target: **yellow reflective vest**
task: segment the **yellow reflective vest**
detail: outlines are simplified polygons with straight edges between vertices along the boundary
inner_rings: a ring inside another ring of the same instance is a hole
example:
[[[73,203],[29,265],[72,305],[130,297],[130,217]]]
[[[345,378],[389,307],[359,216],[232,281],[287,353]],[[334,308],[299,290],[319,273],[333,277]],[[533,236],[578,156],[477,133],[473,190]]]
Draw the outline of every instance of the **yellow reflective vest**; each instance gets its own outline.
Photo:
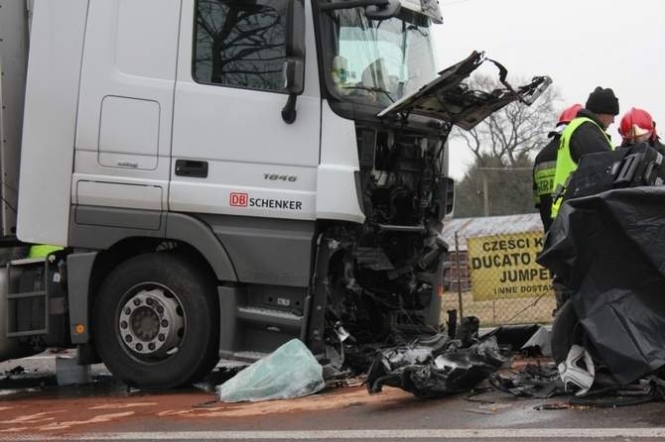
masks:
[[[50,253],[64,249],[60,246],[46,245],[34,245],[30,247],[28,257],[31,258],[46,258]]]
[[[544,197],[551,195],[554,189],[554,182],[556,170],[556,161],[546,161],[539,164],[534,167],[535,195],[534,195],[537,208],[545,198]]]
[[[596,122],[589,118],[585,117],[578,117],[571,121],[561,134],[561,138],[557,155],[556,169],[553,186],[554,190],[551,213],[552,219],[557,216],[567,185],[571,175],[578,167],[577,163],[573,160],[570,149],[570,143],[573,133],[584,123],[589,122],[595,125],[605,136],[607,140],[609,149],[612,149],[611,141],[607,136],[604,131]]]

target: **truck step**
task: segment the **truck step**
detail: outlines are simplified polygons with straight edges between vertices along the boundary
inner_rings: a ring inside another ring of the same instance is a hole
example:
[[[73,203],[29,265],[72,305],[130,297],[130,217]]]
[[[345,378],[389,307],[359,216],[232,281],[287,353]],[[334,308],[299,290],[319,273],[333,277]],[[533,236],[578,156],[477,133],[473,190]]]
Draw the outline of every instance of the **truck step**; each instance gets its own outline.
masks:
[[[290,329],[301,330],[303,323],[303,316],[284,311],[257,307],[243,306],[239,306],[236,311],[236,315],[238,319],[263,325],[281,327]]]
[[[7,264],[7,292],[6,296],[8,307],[5,313],[6,317],[7,328],[6,337],[11,338],[37,336],[49,334],[49,314],[50,298],[48,290],[49,280],[49,262],[42,258],[34,259],[26,259],[14,260]]]

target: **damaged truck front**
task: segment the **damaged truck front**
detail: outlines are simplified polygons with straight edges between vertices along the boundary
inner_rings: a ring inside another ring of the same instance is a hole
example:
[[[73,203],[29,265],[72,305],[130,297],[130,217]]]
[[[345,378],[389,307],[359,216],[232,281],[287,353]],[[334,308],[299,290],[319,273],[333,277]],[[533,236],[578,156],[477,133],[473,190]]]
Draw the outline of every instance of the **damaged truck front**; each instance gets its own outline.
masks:
[[[38,352],[49,346],[77,347],[81,364],[102,360],[119,380],[145,387],[169,387],[190,382],[208,373],[220,358],[256,360],[296,336],[320,356],[328,344],[350,335],[356,344],[378,342],[395,332],[409,334],[438,330],[442,271],[446,245],[438,238],[444,217],[453,210],[453,185],[447,174],[447,138],[454,124],[467,130],[511,101],[533,102],[550,81],[542,76],[517,89],[507,85],[503,68],[498,69],[504,86],[494,91],[471,91],[462,81],[486,60],[480,52],[437,74],[431,28],[442,20],[434,1],[356,0],[141,0],[36,0],[31,10],[29,62],[26,69],[29,1],[0,0],[3,125],[3,235],[24,245],[49,244],[63,247],[46,257],[12,260],[4,273],[2,359]],[[8,92],[25,88],[25,97],[16,100]],[[8,152],[21,157],[21,163],[7,161]]]

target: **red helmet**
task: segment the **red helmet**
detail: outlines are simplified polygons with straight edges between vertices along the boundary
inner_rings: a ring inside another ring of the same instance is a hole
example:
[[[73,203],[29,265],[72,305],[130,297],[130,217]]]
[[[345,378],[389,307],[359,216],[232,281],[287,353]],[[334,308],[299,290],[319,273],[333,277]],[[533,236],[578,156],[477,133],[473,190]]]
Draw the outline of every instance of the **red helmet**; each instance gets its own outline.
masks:
[[[577,113],[584,107],[580,104],[575,104],[567,108],[562,111],[559,117],[557,125],[570,123],[577,115]]]
[[[632,140],[643,137],[647,139],[652,139],[655,135],[655,124],[650,114],[642,109],[632,107],[623,117],[622,117],[618,131],[625,140]]]

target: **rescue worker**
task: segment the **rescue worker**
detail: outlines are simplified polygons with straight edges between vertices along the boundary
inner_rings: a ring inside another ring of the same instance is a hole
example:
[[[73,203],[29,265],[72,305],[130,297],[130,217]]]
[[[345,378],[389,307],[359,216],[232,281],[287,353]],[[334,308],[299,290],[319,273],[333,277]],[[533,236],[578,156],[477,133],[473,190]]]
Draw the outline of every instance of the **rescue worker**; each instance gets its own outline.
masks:
[[[665,146],[661,143],[656,130],[656,124],[653,120],[652,116],[645,110],[633,107],[629,111],[625,113],[620,122],[618,131],[622,138],[622,142],[621,147],[628,147],[645,142],[650,146],[658,150],[661,154],[665,155]]]
[[[619,112],[619,102],[612,89],[608,88],[596,87],[594,91],[590,94],[584,108],[579,111],[575,119],[571,121],[562,133],[557,157],[551,217],[555,218],[558,212],[566,186],[571,174],[576,170],[578,162],[582,156],[592,153],[604,152],[613,149],[609,136],[605,132],[614,121]]]
[[[558,119],[555,129],[548,134],[550,140],[546,146],[539,152],[534,161],[533,176],[533,188],[535,203],[535,207],[539,210],[545,233],[548,231],[553,221],[551,216],[552,200],[552,195],[554,188],[554,181],[556,169],[556,162],[561,134],[568,123],[575,118],[577,114],[582,108],[582,104],[575,104],[562,111]]]
[[[63,248],[59,246],[48,245],[44,244],[39,244],[33,245],[29,248],[28,258],[46,258],[49,254],[59,250],[62,250]]]

